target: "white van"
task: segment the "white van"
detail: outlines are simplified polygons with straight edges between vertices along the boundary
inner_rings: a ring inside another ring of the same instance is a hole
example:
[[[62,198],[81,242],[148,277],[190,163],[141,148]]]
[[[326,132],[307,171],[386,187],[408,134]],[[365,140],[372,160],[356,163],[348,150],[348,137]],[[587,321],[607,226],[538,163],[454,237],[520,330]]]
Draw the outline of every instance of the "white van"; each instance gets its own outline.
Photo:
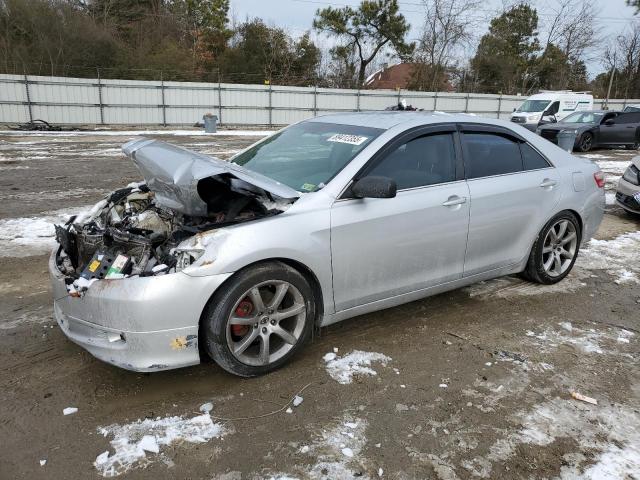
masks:
[[[511,118],[512,122],[519,124],[530,130],[535,131],[539,124],[544,123],[553,123],[559,121],[573,112],[593,109],[593,96],[588,92],[556,91],[541,91],[540,93],[530,96],[519,108],[515,110]]]

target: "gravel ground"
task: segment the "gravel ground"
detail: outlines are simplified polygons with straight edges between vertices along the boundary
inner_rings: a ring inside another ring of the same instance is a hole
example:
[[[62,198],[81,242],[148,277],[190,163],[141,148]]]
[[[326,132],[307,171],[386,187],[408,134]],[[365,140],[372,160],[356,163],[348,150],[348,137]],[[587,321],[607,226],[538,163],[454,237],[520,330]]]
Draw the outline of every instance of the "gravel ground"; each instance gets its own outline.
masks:
[[[119,148],[131,135],[20,135],[0,133],[0,416],[0,478],[96,478],[119,475],[123,478],[234,479],[257,478],[436,478],[441,480],[479,478],[564,478],[623,479],[640,478],[640,379],[638,371],[640,324],[640,222],[610,205],[596,240],[581,255],[571,276],[554,287],[540,287],[509,276],[377,313],[366,315],[323,329],[292,363],[271,375],[249,381],[230,376],[210,362],[188,369],[150,374],[135,374],[101,363],[66,339],[53,321],[46,265],[52,222],[99,199],[105,193],[140,177],[133,166],[119,154]],[[228,136],[153,135],[224,159],[260,137],[242,135]],[[588,155],[606,171],[610,194],[632,155],[629,151],[599,150]],[[598,406],[571,398],[573,391],[598,400]],[[64,416],[66,407],[76,407],[79,411]]]

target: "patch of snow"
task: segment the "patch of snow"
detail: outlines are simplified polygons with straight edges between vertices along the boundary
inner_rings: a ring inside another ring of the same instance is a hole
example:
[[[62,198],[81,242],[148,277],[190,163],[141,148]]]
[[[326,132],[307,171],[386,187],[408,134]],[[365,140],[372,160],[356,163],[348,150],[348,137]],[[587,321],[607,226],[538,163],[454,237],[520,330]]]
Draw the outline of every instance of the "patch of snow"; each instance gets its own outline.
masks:
[[[443,388],[448,388],[448,385],[446,383],[442,383],[438,385],[440,386],[438,387]]]
[[[302,396],[300,396],[296,395],[293,400],[292,404],[294,407],[298,407],[299,406],[303,403],[304,399]]]
[[[293,412],[293,410],[289,407],[284,411],[288,414],[292,414]]]
[[[620,235],[610,240],[604,240],[592,239],[580,252],[572,271],[565,279],[553,285],[541,285],[532,283],[510,276],[477,283],[465,289],[471,297],[490,297],[511,298],[509,297],[573,292],[587,285],[584,280],[592,277],[592,270],[603,270],[613,277],[617,284],[629,283],[633,284],[640,283],[640,264],[637,260],[640,256],[640,230]]]
[[[212,402],[208,402],[203,404],[199,407],[199,411],[204,413],[208,413],[213,410],[213,404]]]
[[[225,136],[267,136],[276,132],[273,130],[219,130],[215,133],[206,133],[203,129],[197,130],[175,129],[177,130],[101,130],[79,131],[46,132],[8,131],[0,131],[0,135],[5,136],[38,137],[52,137],[56,138],[63,137],[94,136],[139,136],[158,135],[181,136],[204,136],[208,137]]]
[[[601,160],[599,159],[610,159],[613,157],[601,154],[593,153],[591,154],[587,153],[585,154],[580,154],[579,156],[584,158]]]
[[[589,479],[594,480],[633,478],[640,469],[640,415],[631,408],[618,404],[595,406],[583,403],[577,404],[558,397],[549,401],[534,406],[530,411],[516,413],[513,418],[513,423],[521,426],[517,429],[508,429],[506,435],[493,443],[486,458],[476,457],[471,463],[482,466],[483,477],[491,477],[492,463],[501,463],[518,454],[520,445],[548,446],[559,438],[571,438],[578,442],[581,449],[588,451],[596,450],[595,458],[589,460],[582,454],[565,454],[560,471],[560,479],[565,480]]]
[[[197,443],[205,443],[215,438],[220,438],[227,433],[221,424],[213,422],[210,414],[206,413],[192,418],[185,418],[181,416],[159,417],[155,419],[145,419],[122,425],[116,424],[98,428],[98,432],[105,436],[111,435],[113,438],[110,443],[114,453],[104,452],[96,457],[94,465],[98,472],[105,477],[112,477],[120,475],[132,469],[148,465],[151,461],[147,456],[147,452],[159,454],[161,448],[178,442]]]
[[[305,445],[301,447],[300,452],[304,454],[308,453],[310,449],[311,448],[307,445]]]
[[[47,461],[46,459],[41,459],[39,462],[40,466],[42,466],[46,465]]]
[[[341,357],[337,357],[326,361],[325,367],[329,375],[340,384],[350,384],[355,376],[374,376],[378,373],[371,368],[372,363],[379,362],[384,366],[393,359],[383,354],[375,352],[367,352],[356,350]]]
[[[86,209],[86,207],[71,208],[48,212],[41,216],[17,218],[9,218],[0,220],[0,257],[26,257],[46,253],[55,246],[55,233],[54,224],[63,224],[73,215]]]
[[[63,415],[68,415],[75,414],[77,411],[78,413],[78,408],[74,407],[67,407],[63,409]]]

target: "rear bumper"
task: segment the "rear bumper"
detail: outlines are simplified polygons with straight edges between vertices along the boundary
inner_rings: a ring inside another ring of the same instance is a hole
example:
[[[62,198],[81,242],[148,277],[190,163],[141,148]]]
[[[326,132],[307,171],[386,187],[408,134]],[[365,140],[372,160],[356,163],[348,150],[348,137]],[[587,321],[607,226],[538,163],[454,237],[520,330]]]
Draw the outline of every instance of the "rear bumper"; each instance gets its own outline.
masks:
[[[54,250],[50,258],[49,269],[54,299],[54,315],[61,329],[70,340],[81,346],[98,359],[125,369],[143,372],[163,370],[198,364],[200,360],[198,345],[198,336],[200,315],[212,294],[231,274],[226,274],[203,277],[191,277],[182,273],[143,278],[135,277],[113,280],[98,280],[79,298],[68,296],[64,278],[56,266]]]

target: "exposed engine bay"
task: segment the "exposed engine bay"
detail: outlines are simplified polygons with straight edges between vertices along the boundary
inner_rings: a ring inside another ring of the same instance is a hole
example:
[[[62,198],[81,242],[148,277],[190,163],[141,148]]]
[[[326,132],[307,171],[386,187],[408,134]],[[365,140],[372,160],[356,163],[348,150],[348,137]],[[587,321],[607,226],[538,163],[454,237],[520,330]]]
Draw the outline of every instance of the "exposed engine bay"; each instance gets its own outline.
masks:
[[[56,226],[56,239],[60,246],[56,258],[58,268],[65,276],[69,294],[78,296],[94,282],[103,279],[115,279],[133,276],[151,276],[177,272],[191,265],[204,252],[197,252],[190,248],[181,248],[181,243],[197,234],[281,213],[295,200],[275,197],[268,191],[238,178],[233,173],[226,171],[221,172],[216,160],[214,175],[201,178],[185,177],[194,188],[186,188],[170,181],[174,172],[164,169],[157,178],[151,173],[149,162],[141,169],[145,175],[145,182],[133,184],[113,192],[105,199],[98,203],[87,213],[72,217],[64,226]],[[184,182],[185,161],[179,156],[190,156],[188,166],[193,166],[193,153],[171,146],[170,157]],[[159,183],[159,178],[162,182],[161,196],[149,186]],[[153,141],[155,150],[163,148],[162,142]],[[197,167],[202,170],[202,158],[197,158]],[[130,155],[139,167],[140,160]]]

